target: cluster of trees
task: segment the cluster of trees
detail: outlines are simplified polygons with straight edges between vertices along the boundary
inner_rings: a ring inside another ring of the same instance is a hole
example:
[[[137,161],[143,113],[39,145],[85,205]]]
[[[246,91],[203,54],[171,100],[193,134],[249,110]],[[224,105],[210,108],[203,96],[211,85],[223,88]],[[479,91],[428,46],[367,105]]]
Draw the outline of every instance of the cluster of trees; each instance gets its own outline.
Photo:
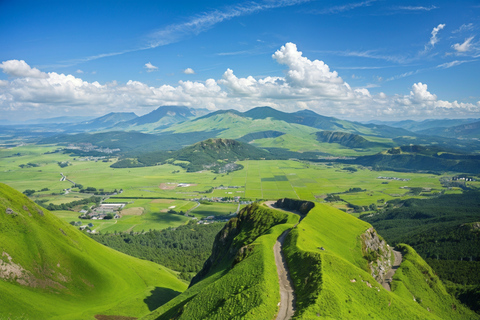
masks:
[[[172,269],[180,272],[183,279],[188,280],[202,268],[203,264],[210,254],[215,236],[224,225],[219,223],[204,225],[198,225],[193,222],[190,224],[164,230],[151,230],[147,232],[136,233],[132,232],[128,233],[89,234],[93,239],[107,246],[132,256],[158,263]]]
[[[23,191],[23,194],[28,195],[26,196],[31,196],[32,195],[36,192],[37,192],[36,190],[30,189],[25,189],[27,190]],[[49,188],[42,188],[40,191],[39,189],[38,192],[49,191]]]
[[[47,206],[44,201],[37,201],[35,202],[48,210],[52,211],[57,210],[69,210],[77,206],[81,205],[85,205],[90,203],[94,203],[98,206],[99,205],[101,201],[101,197],[92,196],[92,197],[79,200],[73,201],[69,203],[63,203],[58,205],[51,203],[50,202]]]
[[[20,164],[19,167],[21,168],[26,168],[37,167],[41,166],[39,164],[28,162],[30,163],[24,164]]]

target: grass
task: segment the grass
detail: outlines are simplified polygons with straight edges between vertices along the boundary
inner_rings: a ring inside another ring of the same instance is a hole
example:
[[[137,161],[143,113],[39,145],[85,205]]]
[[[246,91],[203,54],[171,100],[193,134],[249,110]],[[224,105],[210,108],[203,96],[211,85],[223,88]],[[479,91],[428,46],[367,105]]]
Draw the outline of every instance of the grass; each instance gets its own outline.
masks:
[[[158,306],[149,302],[153,294],[165,301],[171,299],[185,289],[186,285],[177,278],[173,271],[159,265],[127,256],[97,243],[67,223],[59,219],[45,209],[41,209],[21,194],[4,184],[0,184],[0,211],[2,215],[0,222],[0,251],[10,255],[14,264],[25,270],[18,278],[31,286],[20,285],[13,280],[0,281],[0,289],[2,296],[0,307],[2,314],[12,318],[22,316],[26,319],[93,319],[94,314],[111,314],[127,316],[142,316]],[[18,214],[5,215],[7,208],[11,209]]]
[[[81,161],[60,153],[46,154],[44,152],[56,150],[56,146],[34,146],[30,145],[8,149],[0,149],[0,172],[3,182],[20,191],[28,189],[40,190],[48,187],[48,192],[36,192],[31,199],[44,199],[55,204],[72,201],[79,197],[90,196],[78,193],[63,194],[63,189],[70,187],[72,183],[60,181],[60,171],[77,183],[109,191],[123,189],[123,193],[115,197],[111,197],[108,202],[135,202],[126,207],[144,207],[144,215],[120,219],[115,225],[97,222],[99,230],[112,232],[117,231],[159,229],[183,224],[188,220],[180,216],[174,217],[161,213],[166,207],[159,204],[153,204],[149,198],[168,198],[180,200],[207,197],[237,196],[253,199],[277,199],[285,197],[321,202],[327,194],[343,192],[355,186],[367,190],[362,193],[340,194],[341,198],[355,205],[367,206],[373,203],[379,205],[380,200],[386,201],[396,198],[409,198],[408,190],[400,187],[419,187],[432,188],[432,192],[444,191],[448,193],[462,192],[455,189],[447,190],[442,187],[439,180],[442,176],[424,174],[377,171],[372,171],[356,166],[359,171],[352,173],[346,172],[343,165],[309,164],[287,160],[265,161],[240,161],[244,169],[226,174],[217,174],[207,171],[188,173],[178,166],[168,165],[150,167],[118,169],[110,168],[111,162]],[[210,193],[201,193],[218,186],[235,186],[240,187],[235,189],[217,189]],[[381,180],[377,176],[384,176],[410,179],[409,181]],[[29,162],[39,163],[41,167],[22,168],[18,166]],[[58,166],[57,161],[68,161],[72,164],[64,168]],[[189,183],[190,187],[175,187],[179,183]],[[471,182],[472,186],[480,187],[480,178],[479,181]],[[176,206],[185,212],[192,203],[184,207]],[[338,204],[337,207],[344,208],[344,204]],[[447,174],[443,176],[452,176],[457,174]],[[205,212],[200,215],[211,215]]]
[[[244,223],[230,248],[237,248],[246,245],[250,248],[252,252],[232,267],[232,258],[225,259],[210,271],[205,278],[171,301],[143,319],[170,319],[176,315],[175,319],[273,319],[278,309],[277,305],[280,300],[278,289],[278,280],[272,248],[276,240],[281,233],[298,221],[298,216],[261,207],[255,207],[259,209],[250,210]],[[273,226],[279,218],[285,223]],[[231,251],[228,247],[224,249]]]
[[[411,248],[405,251],[404,260],[394,279],[392,292],[387,291],[371,277],[366,260],[362,257],[360,235],[368,229],[370,225],[343,212],[325,205],[317,204],[287,238],[286,247],[287,260],[298,294],[296,319],[457,319],[479,319],[477,315],[459,304],[454,298],[450,296],[428,266]],[[421,297],[421,300],[414,301],[413,297]],[[456,310],[452,310],[452,304],[456,304]],[[326,250],[318,250],[321,246]],[[310,268],[303,268],[306,264]]]

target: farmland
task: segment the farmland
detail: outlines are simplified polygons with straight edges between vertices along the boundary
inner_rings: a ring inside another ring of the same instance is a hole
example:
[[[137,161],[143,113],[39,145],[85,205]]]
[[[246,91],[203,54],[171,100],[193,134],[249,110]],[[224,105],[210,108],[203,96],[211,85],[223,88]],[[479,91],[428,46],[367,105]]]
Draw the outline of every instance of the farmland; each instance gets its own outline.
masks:
[[[289,160],[248,160],[239,162],[245,169],[223,174],[217,174],[207,171],[187,173],[184,169],[170,164],[137,168],[111,168],[112,160],[89,161],[81,157],[74,157],[55,151],[58,147],[54,146],[32,146],[28,145],[9,149],[2,149],[0,156],[0,168],[1,180],[21,192],[28,189],[37,190],[30,198],[54,204],[66,203],[85,198],[92,194],[78,192],[78,188],[74,188],[66,195],[64,189],[72,188],[72,182],[60,181],[61,173],[71,180],[86,187],[92,187],[105,192],[124,191],[110,197],[106,202],[126,204],[122,218],[115,220],[92,220],[95,230],[104,232],[137,231],[174,227],[185,223],[192,218],[177,214],[167,213],[171,208],[178,213],[191,210],[190,214],[200,219],[212,215],[226,215],[237,211],[237,203],[218,203],[198,205],[193,199],[203,198],[238,197],[251,200],[262,199],[276,199],[284,197],[322,202],[328,194],[336,194],[344,201],[328,202],[333,206],[353,213],[347,202],[356,206],[369,206],[373,204],[380,207],[388,200],[414,197],[419,198],[429,198],[441,192],[450,193],[459,193],[461,189],[441,187],[440,178],[453,177],[453,174],[436,175],[432,174],[373,171],[360,166],[354,166],[354,170],[349,170],[350,166],[338,164],[311,163]],[[58,216],[67,222],[78,220],[78,212],[66,211],[54,211]],[[69,165],[62,168],[57,163],[68,161]],[[415,194],[411,193],[412,188],[423,188]],[[467,182],[473,186],[479,186],[479,181]],[[362,189],[356,192],[345,192],[353,188]],[[19,166],[33,162],[37,166]],[[377,177],[389,177],[395,179],[381,179]]]

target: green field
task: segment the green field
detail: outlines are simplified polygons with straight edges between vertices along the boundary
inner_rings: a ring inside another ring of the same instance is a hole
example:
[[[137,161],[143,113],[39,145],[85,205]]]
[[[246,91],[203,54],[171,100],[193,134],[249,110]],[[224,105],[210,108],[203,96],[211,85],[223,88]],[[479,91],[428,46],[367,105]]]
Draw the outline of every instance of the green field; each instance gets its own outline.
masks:
[[[339,164],[307,163],[290,160],[276,160],[240,161],[244,169],[226,174],[215,174],[209,171],[188,173],[180,167],[168,164],[159,166],[115,169],[110,167],[113,162],[87,161],[60,153],[44,154],[55,150],[57,146],[35,146],[30,145],[7,149],[0,149],[0,180],[20,191],[31,189],[38,191],[30,198],[56,204],[71,202],[91,195],[74,192],[65,195],[63,190],[73,186],[69,181],[60,181],[62,172],[69,179],[84,186],[111,191],[123,189],[123,193],[110,197],[106,202],[123,202],[128,203],[125,209],[134,208],[143,208],[143,215],[125,215],[117,221],[94,221],[95,229],[99,231],[137,231],[178,226],[187,222],[189,218],[178,215],[167,214],[165,210],[174,205],[176,211],[186,211],[194,207],[196,203],[187,200],[204,197],[240,197],[253,200],[260,199],[278,199],[284,197],[322,202],[328,193],[337,193],[344,200],[354,205],[363,206],[375,204],[381,207],[383,203],[391,199],[412,197],[408,188],[421,187],[427,190],[416,197],[425,198],[442,191],[448,193],[460,192],[460,189],[444,189],[438,180],[442,177],[457,175],[447,173],[443,175],[374,171],[357,166],[357,171],[352,173],[342,169],[347,167]],[[200,218],[211,215],[223,215],[236,211],[235,205],[201,206],[192,212]],[[77,219],[78,215],[58,212],[59,216],[70,221]],[[335,207],[350,211],[345,202],[330,203]],[[351,193],[342,193],[351,188],[361,188],[367,191]],[[380,176],[411,180],[407,181],[376,179]],[[173,204],[154,202],[159,198],[171,199]],[[36,163],[38,167],[20,168],[20,164]],[[69,161],[70,165],[61,169],[57,163],[61,161]],[[234,186],[239,188],[215,189],[210,193],[206,193],[209,189],[220,187]],[[468,182],[473,186],[480,187],[480,181]],[[37,192],[47,187],[48,191]]]

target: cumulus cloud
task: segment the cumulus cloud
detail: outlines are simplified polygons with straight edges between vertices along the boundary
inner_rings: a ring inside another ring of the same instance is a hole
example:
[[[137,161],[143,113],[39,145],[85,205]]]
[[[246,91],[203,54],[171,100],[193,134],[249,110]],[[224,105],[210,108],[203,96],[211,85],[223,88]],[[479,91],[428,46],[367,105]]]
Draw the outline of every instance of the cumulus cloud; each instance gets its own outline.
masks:
[[[480,116],[480,104],[441,101],[436,95],[428,90],[427,84],[419,82],[414,84],[408,94],[387,95],[383,93],[373,95],[367,87],[353,88],[323,61],[307,59],[294,43],[287,43],[271,56],[276,62],[285,67],[284,76],[256,78],[252,76],[237,77],[232,69],[227,69],[219,80],[209,79],[205,81],[180,81],[175,85],[150,86],[139,81],[131,80],[124,84],[88,82],[72,75],[59,74],[54,72],[44,73],[17,60],[4,61],[1,65],[3,72],[15,78],[7,80],[0,80],[0,107],[3,117],[23,117],[26,113],[31,117],[36,117],[49,115],[56,116],[68,113],[101,115],[113,111],[131,111],[144,113],[145,108],[153,109],[161,105],[180,105],[211,109],[231,109],[246,110],[258,106],[270,106],[286,111],[293,111],[301,109],[310,109],[320,114],[356,120],[372,118],[410,118]],[[452,66],[459,63],[452,61]]]
[[[187,68],[182,72],[185,74],[189,74],[187,75],[194,74],[195,74],[195,71],[191,68]]]
[[[32,68],[23,60],[10,60],[0,63],[0,69],[2,69],[4,73],[10,75],[8,76],[17,77],[41,78],[45,78],[47,77],[46,73],[42,72],[36,68]]]
[[[159,70],[157,69],[159,68],[155,66],[149,62],[145,64],[144,68],[145,68],[147,72],[151,72]]]
[[[457,43],[451,46],[458,52],[456,53],[464,53],[471,50],[472,48],[472,41],[474,38],[474,36],[471,36],[462,43],[463,44]]]

